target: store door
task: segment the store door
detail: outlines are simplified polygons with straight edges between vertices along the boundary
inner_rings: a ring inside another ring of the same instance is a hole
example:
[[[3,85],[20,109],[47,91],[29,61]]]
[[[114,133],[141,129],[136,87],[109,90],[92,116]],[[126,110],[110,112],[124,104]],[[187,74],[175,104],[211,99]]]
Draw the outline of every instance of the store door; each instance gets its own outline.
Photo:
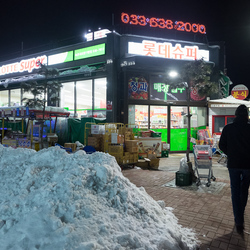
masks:
[[[186,151],[187,149],[187,126],[188,122],[187,117],[187,107],[173,107],[172,105],[171,109],[170,118],[171,116],[170,124],[171,128],[170,129],[170,151]]]

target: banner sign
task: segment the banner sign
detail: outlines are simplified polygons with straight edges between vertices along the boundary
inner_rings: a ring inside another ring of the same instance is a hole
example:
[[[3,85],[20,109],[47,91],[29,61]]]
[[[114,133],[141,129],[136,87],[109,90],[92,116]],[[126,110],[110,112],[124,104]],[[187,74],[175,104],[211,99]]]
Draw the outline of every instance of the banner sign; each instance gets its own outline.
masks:
[[[130,54],[155,57],[160,57],[169,59],[188,60],[198,60],[203,58],[204,61],[209,61],[209,50],[202,50],[197,46],[186,46],[182,47],[181,44],[177,44],[173,45],[173,43],[166,42],[160,43],[154,42],[156,41],[143,40],[142,43],[130,42],[128,42],[128,53]]]
[[[1,66],[0,69],[0,75],[4,75],[14,73],[23,72],[25,71],[32,72],[33,69],[37,69],[41,66],[39,66],[39,62],[42,64],[47,64],[47,56],[43,55],[44,56],[39,56],[35,58],[32,58],[15,63],[13,63]]]
[[[185,87],[171,88],[170,89],[170,85],[166,83],[162,83],[158,77],[151,77],[150,86],[150,100],[169,101],[187,101],[187,95]],[[190,90],[190,101],[200,101],[205,100],[205,96],[200,97],[196,88],[191,87]]]
[[[26,71],[30,73],[35,69],[39,69],[39,61],[41,64],[48,65],[52,65],[56,64],[69,62],[74,60],[78,60],[93,57],[103,55],[105,55],[105,43],[97,45],[79,49],[77,50],[60,53],[52,55],[46,56],[47,55],[40,56],[33,58],[22,60],[19,62],[9,64],[1,66],[0,69],[0,76],[3,76],[8,74],[17,73],[21,73]]]
[[[67,51],[69,52],[65,52],[52,55],[48,56],[48,65],[52,65],[56,64],[63,63],[71,61],[73,61],[73,51]]]
[[[133,77],[129,79],[128,86],[128,98],[131,99],[139,99],[148,100],[148,84],[147,80],[143,77]]]
[[[105,55],[105,43],[101,44],[84,48],[80,49],[74,51],[74,59],[77,60],[84,59],[97,56],[104,55]]]
[[[165,83],[160,83],[162,82],[157,81],[157,79],[153,79],[152,84],[150,84],[150,100],[170,101],[186,101],[186,91],[184,87],[182,88],[170,89],[170,85]]]

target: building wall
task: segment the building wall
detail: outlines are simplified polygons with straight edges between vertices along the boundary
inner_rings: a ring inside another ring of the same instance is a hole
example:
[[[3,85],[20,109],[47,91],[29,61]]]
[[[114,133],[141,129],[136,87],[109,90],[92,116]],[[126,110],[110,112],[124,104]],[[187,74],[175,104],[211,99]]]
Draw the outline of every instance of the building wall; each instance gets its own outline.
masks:
[[[214,108],[211,108],[210,106],[209,111],[209,129],[212,136],[212,125],[213,127],[212,121],[212,117],[215,115],[223,115],[221,116],[230,115],[234,115],[235,113],[235,109],[237,108],[227,108],[223,107],[217,108],[218,107]]]

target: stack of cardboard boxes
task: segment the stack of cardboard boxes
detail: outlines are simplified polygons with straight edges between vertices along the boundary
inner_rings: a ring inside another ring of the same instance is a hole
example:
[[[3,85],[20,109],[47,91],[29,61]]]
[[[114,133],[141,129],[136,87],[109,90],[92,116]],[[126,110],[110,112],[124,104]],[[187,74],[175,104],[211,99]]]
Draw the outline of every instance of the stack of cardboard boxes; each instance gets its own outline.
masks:
[[[64,148],[67,149],[71,149],[72,152],[76,151],[76,143],[64,143]]]
[[[134,138],[131,128],[126,128],[122,126],[118,127],[118,128],[112,124],[105,125],[91,125],[91,135],[88,136],[87,142],[89,146],[93,146],[97,151],[102,151],[108,153],[116,158],[118,164],[123,164],[136,163],[138,160],[138,140],[133,140]]]
[[[104,143],[103,145],[104,140],[104,136],[101,134],[94,134],[88,137],[88,145],[93,147],[98,151],[103,151],[104,147]]]

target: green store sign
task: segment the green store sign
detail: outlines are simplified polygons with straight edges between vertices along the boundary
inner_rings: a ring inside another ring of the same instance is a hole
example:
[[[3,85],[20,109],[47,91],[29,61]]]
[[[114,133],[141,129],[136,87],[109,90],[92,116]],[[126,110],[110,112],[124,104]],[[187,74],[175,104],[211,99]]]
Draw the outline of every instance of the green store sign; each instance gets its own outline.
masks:
[[[80,49],[74,51],[74,59],[77,60],[89,58],[98,56],[103,55],[105,55],[105,43],[101,44],[84,48]]]

